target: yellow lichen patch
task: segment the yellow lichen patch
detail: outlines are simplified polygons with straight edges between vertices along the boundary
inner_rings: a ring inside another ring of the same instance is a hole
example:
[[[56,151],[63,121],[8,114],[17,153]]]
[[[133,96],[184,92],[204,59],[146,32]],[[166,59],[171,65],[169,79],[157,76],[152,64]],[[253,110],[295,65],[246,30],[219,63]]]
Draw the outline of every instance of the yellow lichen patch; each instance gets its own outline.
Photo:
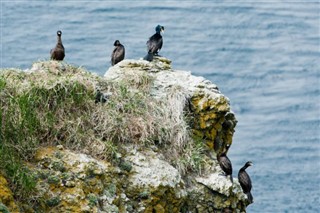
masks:
[[[191,100],[193,109],[195,112],[200,112],[202,109],[202,98],[198,96],[194,96]]]
[[[199,100],[198,105],[199,103],[198,108],[200,110],[207,110],[205,109],[209,106],[208,101],[206,98],[203,98]]]
[[[222,125],[220,123],[216,123],[213,127],[216,131],[220,132],[222,129]]]
[[[205,121],[210,120],[217,118],[217,115],[216,114],[212,112],[208,112],[208,113],[204,115],[204,120],[207,120]]]
[[[229,130],[226,135],[226,140],[230,146],[232,144],[233,136],[233,132]]]
[[[157,213],[165,213],[165,209],[164,208],[161,204],[157,204],[154,208],[154,211]]]
[[[210,129],[206,129],[204,132],[204,134],[207,140],[208,139],[214,141],[216,137],[217,133],[217,132],[213,127],[210,131]]]
[[[90,209],[87,205],[86,206],[87,202],[81,202],[77,203],[77,205],[70,204],[69,202],[64,201],[62,202],[61,203],[59,207],[57,208],[50,209],[50,212],[58,213],[63,212],[80,212],[78,213],[85,212],[97,212],[97,210],[95,211],[92,210],[94,209]]]
[[[42,147],[38,149],[35,155],[35,160],[40,161],[47,157],[54,155],[52,154],[58,149],[54,147]]]
[[[216,105],[218,106],[216,106],[218,110],[218,111],[225,112],[230,111],[229,101],[226,97],[222,96],[219,98],[219,104]]]
[[[83,186],[81,186],[86,194],[92,193],[96,194],[100,194],[103,191],[104,187],[104,186],[101,180],[99,180],[99,177],[94,177],[92,178],[88,178],[83,184]]]
[[[204,135],[203,131],[198,130],[196,129],[192,129],[193,134],[196,136],[200,138],[203,138],[204,136]]]
[[[219,150],[223,148],[226,144],[231,144],[234,129],[234,125],[227,125],[232,124],[237,121],[233,121],[234,116],[230,116],[226,117],[227,113],[230,111],[229,100],[222,95],[209,95],[205,93],[203,89],[200,89],[194,93],[191,99],[192,106],[192,110],[194,114],[193,127],[192,125],[194,135],[201,138],[205,140],[206,147],[210,150]],[[214,147],[214,143],[218,137],[221,142],[218,147]],[[223,123],[227,121],[226,125]]]
[[[207,111],[209,110],[213,110],[217,112],[226,112],[230,110],[229,101],[228,99],[223,96],[214,97],[206,96],[203,93],[203,91],[197,91],[194,95],[191,100],[193,108],[193,109],[196,113],[201,112]]]
[[[1,175],[0,176],[0,202],[4,204],[8,209],[11,212],[19,212],[19,210],[14,200],[12,191],[11,191],[5,178]]]
[[[207,146],[209,150],[213,150],[214,148],[214,141],[208,140],[206,140],[206,146]]]
[[[210,131],[210,139],[214,140],[216,138],[217,132],[215,128],[212,128]]]
[[[199,119],[200,128],[203,129],[205,129],[207,126],[206,122],[203,117],[200,116]]]
[[[144,213],[153,213],[153,207],[151,206],[149,206],[145,209]]]

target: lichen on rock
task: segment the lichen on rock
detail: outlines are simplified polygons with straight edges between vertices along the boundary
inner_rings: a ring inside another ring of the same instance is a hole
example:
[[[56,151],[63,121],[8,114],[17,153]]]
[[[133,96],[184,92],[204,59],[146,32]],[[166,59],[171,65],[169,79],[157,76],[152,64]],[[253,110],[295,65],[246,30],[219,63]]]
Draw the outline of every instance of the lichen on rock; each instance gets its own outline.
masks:
[[[232,138],[237,121],[234,115],[230,110],[229,99],[220,92],[217,86],[206,79],[202,77],[191,75],[191,72],[175,70],[171,69],[171,61],[165,59],[157,56],[153,62],[147,62],[143,60],[124,60],[116,66],[110,68],[105,74],[106,79],[114,81],[129,81],[126,79],[137,79],[137,76],[144,76],[149,79],[153,79],[153,83],[150,89],[150,95],[158,99],[165,100],[167,104],[163,107],[171,108],[172,114],[178,118],[184,115],[186,110],[192,114],[190,124],[194,134],[205,140],[208,148],[213,151],[219,153],[223,151],[227,144],[232,145]]]
[[[0,211],[5,213],[8,212],[19,212],[18,206],[17,206],[13,196],[13,194],[9,186],[7,181],[1,174],[0,172]]]
[[[15,70],[4,70],[0,76],[1,128],[5,145],[0,151],[5,156],[1,161],[0,169],[9,181],[11,177],[6,165],[5,157],[18,165],[20,161],[34,179],[36,185],[30,196],[33,205],[28,206],[26,200],[19,200],[18,206],[22,211],[55,212],[133,212],[141,213],[180,212],[184,213],[234,211],[243,213],[248,203],[236,178],[233,184],[222,173],[215,156],[225,150],[227,144],[232,144],[232,138],[237,121],[234,114],[230,109],[229,99],[220,92],[217,86],[202,77],[192,75],[190,72],[171,69],[171,60],[155,56],[152,62],[141,60],[124,60],[109,69],[103,77],[92,74],[81,68],[69,65],[63,62],[49,61],[35,63],[31,69],[26,72]],[[0,200],[8,209],[17,208],[9,205],[8,201]],[[18,143],[12,140],[12,133],[19,139]],[[12,160],[9,154],[14,155],[19,161]],[[18,182],[12,184],[24,184]]]

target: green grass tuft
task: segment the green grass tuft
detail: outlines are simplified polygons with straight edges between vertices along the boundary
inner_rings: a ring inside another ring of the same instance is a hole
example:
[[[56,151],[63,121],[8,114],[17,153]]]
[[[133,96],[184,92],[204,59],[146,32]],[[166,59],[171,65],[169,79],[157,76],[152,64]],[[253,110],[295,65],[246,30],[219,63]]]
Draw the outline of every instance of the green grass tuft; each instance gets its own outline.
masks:
[[[10,212],[6,206],[1,202],[0,203],[0,212],[3,213],[10,213]]]

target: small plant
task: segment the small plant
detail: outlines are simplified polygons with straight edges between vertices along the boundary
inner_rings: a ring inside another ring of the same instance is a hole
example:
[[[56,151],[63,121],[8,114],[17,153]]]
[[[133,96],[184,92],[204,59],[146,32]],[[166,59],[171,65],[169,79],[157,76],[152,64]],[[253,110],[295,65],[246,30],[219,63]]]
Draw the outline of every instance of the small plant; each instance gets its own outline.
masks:
[[[130,162],[126,161],[121,161],[119,166],[121,170],[123,170],[129,172],[132,170],[132,166]]]
[[[174,163],[179,169],[182,173],[183,174],[185,174],[190,171],[200,173],[200,175],[203,167],[206,162],[205,161],[206,157],[205,159],[204,149],[205,151],[204,145],[204,141],[199,138],[195,138],[187,144],[185,148],[181,154],[180,158],[177,159]]]
[[[117,146],[111,141],[106,141],[104,142],[105,146],[105,154],[108,160],[112,161],[113,162],[117,162],[119,160],[118,157],[119,153],[118,146]]]
[[[46,201],[46,205],[50,207],[53,207],[59,205],[59,204],[61,201],[59,197],[55,197],[51,198]]]
[[[69,180],[74,178],[72,173],[64,172],[61,174],[61,179],[65,181],[65,180]]]
[[[52,163],[52,169],[56,171],[59,171],[64,172],[66,169],[63,163],[64,162],[58,161],[56,161]]]
[[[0,212],[3,213],[10,213],[10,212],[6,206],[1,202],[0,203]]]
[[[112,184],[109,184],[107,188],[106,187],[105,195],[108,197],[112,197],[116,195],[117,188],[115,184],[114,183],[110,183]]]
[[[50,175],[52,176],[49,176],[47,182],[48,180],[49,185],[50,184],[56,185],[60,183],[60,178],[54,175]]]
[[[88,194],[87,198],[89,202],[89,206],[91,206],[92,207],[97,205],[98,201],[98,199],[96,195],[91,193],[92,194]]]
[[[57,152],[56,151],[54,156],[59,159],[61,159],[63,156],[62,152],[58,151]]]
[[[46,170],[39,170],[38,172],[37,170],[36,176],[37,178],[43,180],[47,179],[50,174],[50,171]]]
[[[148,199],[149,198],[149,194],[151,194],[147,191],[141,191],[143,192],[139,193],[139,198],[142,199]]]
[[[11,157],[13,157],[14,156],[9,156],[9,153],[4,149],[1,150],[0,153],[1,158],[0,161],[2,161],[0,168],[5,171],[5,175],[7,176],[10,181],[10,187],[16,194],[17,199],[26,200],[26,198],[31,197],[35,191],[36,181],[36,175],[35,175],[19,161]]]

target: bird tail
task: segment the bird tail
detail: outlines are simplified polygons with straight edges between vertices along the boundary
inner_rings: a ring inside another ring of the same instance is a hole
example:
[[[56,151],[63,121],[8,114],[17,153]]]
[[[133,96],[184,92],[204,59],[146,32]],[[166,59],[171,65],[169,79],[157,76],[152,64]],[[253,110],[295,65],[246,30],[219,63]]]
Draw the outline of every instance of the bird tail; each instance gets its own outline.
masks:
[[[250,204],[253,203],[253,197],[251,193],[252,192],[249,192],[245,194],[247,195],[247,196],[250,203]]]
[[[153,59],[153,55],[150,51],[143,59],[149,61],[150,63]]]

